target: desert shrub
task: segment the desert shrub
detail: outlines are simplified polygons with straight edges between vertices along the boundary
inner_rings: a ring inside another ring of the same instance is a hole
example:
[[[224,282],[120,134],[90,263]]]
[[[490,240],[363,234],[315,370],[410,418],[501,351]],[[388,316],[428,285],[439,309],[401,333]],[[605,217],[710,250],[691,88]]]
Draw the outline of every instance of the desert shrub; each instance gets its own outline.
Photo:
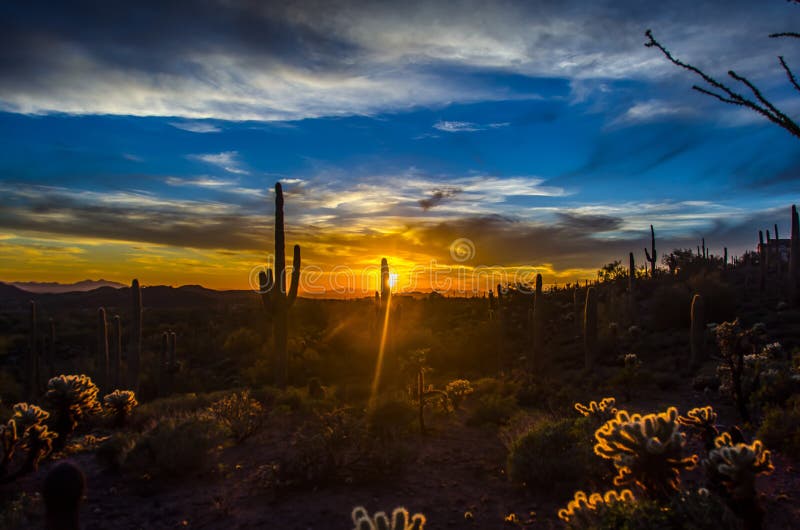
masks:
[[[697,456],[684,457],[685,435],[679,431],[677,408],[671,407],[663,413],[642,415],[636,414],[631,415],[624,411],[618,411],[616,418],[608,422],[595,432],[597,443],[594,449],[596,454],[613,462],[618,472],[614,480],[616,486],[636,484],[651,496],[661,498],[665,497],[679,490],[680,478],[680,471],[694,468],[697,463]]]
[[[622,368],[614,375],[610,381],[612,385],[621,389],[625,402],[630,401],[635,390],[641,386],[642,380],[641,361],[637,355],[633,353],[624,355]]]
[[[485,377],[477,380],[473,382],[474,391],[474,395],[479,398],[489,395],[500,396],[504,396],[505,397],[515,395],[519,388],[519,384],[514,382],[499,378],[491,377]]]
[[[99,413],[102,409],[97,397],[99,389],[87,375],[60,375],[49,380],[45,399],[53,416],[53,427],[58,437],[56,441],[57,448],[63,447],[68,436],[72,434],[79,422],[94,414]]]
[[[484,396],[478,400],[467,419],[467,424],[473,426],[477,426],[489,424],[500,425],[505,424],[515,413],[518,409],[515,397],[511,396],[505,397],[498,395],[489,394]]]
[[[518,405],[522,407],[545,411],[555,414],[564,414],[569,412],[572,399],[566,388],[554,381],[528,378],[516,386],[515,397]]]
[[[757,345],[762,331],[761,326],[756,325],[749,329],[742,328],[738,318],[731,322],[724,322],[716,326],[715,333],[721,361],[717,369],[721,382],[720,391],[730,396],[734,402],[742,420],[749,421],[750,417],[748,406],[751,396],[757,387],[764,363],[769,358],[765,355],[757,353]]]
[[[377,404],[368,410],[367,415],[367,427],[370,433],[380,440],[389,440],[408,433],[411,429],[414,422],[417,416],[418,411],[409,401],[391,400],[385,400]]]
[[[236,441],[240,443],[254,434],[262,427],[265,417],[264,409],[258,401],[250,397],[250,391],[246,390],[240,393],[235,393],[217,401],[210,406],[209,410],[217,419],[223,425],[230,431]]]
[[[143,428],[163,417],[174,416],[184,416],[206,408],[216,401],[230,394],[230,391],[218,391],[209,393],[193,393],[179,394],[154,400],[143,404],[137,408],[137,413],[132,420],[132,424],[139,428]]]
[[[537,423],[530,429],[511,444],[507,461],[508,475],[512,481],[522,484],[538,493],[562,495],[573,490],[581,484],[602,479],[608,469],[601,461],[595,458],[592,448],[592,435],[594,428],[591,420],[587,418],[544,420]]]
[[[786,409],[775,407],[768,410],[757,433],[757,437],[762,440],[766,445],[794,458],[800,458],[800,397],[789,400]]]
[[[651,298],[652,304],[650,324],[652,329],[660,331],[686,327],[689,325],[691,298],[691,291],[684,285],[661,285],[654,292]]]
[[[139,406],[133,391],[125,390],[116,390],[111,393],[104,396],[103,401],[107,413],[113,420],[116,427],[121,427],[126,424],[132,413],[134,408]]]
[[[275,409],[282,409],[286,411],[306,413],[314,409],[314,404],[306,394],[299,389],[290,387],[279,393],[275,400]]]
[[[127,458],[127,463],[130,469],[143,470],[151,474],[166,477],[184,477],[194,472],[204,470],[209,462],[208,454],[212,448],[216,446],[223,434],[222,428],[209,415],[196,413],[187,415],[161,418],[153,428],[143,433]]]
[[[95,456],[101,466],[106,470],[116,472],[121,470],[126,462],[129,454],[137,444],[139,436],[129,432],[116,432],[100,443],[95,452]]]
[[[312,399],[316,400],[320,400],[325,399],[326,395],[326,390],[322,385],[320,379],[316,377],[309,378],[307,385],[307,390],[308,396]]]
[[[459,407],[461,402],[469,395],[473,393],[474,389],[469,381],[465,379],[457,379],[450,382],[446,385],[445,390],[450,400],[455,408]]]

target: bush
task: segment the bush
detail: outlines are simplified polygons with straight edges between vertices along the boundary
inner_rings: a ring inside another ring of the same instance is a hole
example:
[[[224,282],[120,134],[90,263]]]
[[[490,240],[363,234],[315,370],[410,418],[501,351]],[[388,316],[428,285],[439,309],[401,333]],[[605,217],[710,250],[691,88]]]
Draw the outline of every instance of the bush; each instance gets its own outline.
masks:
[[[609,467],[595,458],[593,450],[593,439],[594,425],[590,417],[576,419],[544,420],[537,424],[511,444],[507,465],[509,478],[513,481],[522,484],[539,493],[562,495],[572,491],[587,481],[597,481],[609,474]]]
[[[779,451],[793,458],[800,458],[800,397],[790,400],[786,409],[774,408],[768,410],[758,431],[757,438],[763,441],[766,446]]]
[[[113,418],[115,426],[120,427],[124,426],[131,415],[134,409],[138,404],[133,391],[125,390],[117,390],[105,396],[103,400],[106,409],[106,413]]]
[[[161,418],[155,427],[145,432],[136,444],[126,461],[132,469],[144,469],[155,475],[184,477],[193,472],[204,470],[208,463],[208,453],[219,441],[223,433],[218,424],[210,416],[201,414],[192,414],[187,416]]]
[[[212,404],[209,410],[221,424],[228,428],[236,441],[240,443],[257,432],[262,426],[265,418],[264,409],[258,401],[250,398],[249,390],[239,393],[235,393]]]
[[[417,417],[418,411],[412,404],[407,401],[388,400],[379,403],[369,410],[367,414],[367,426],[370,433],[382,441],[391,439],[406,434],[411,430],[411,426]]]
[[[490,394],[482,397],[475,406],[467,419],[467,424],[473,426],[477,426],[489,424],[501,425],[507,423],[518,409],[515,397],[511,396],[506,397]]]

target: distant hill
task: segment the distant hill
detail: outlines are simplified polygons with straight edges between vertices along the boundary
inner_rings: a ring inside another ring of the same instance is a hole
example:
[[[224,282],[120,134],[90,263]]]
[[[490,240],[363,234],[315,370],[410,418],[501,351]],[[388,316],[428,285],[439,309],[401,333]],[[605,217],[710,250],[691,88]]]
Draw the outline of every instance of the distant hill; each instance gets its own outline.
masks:
[[[108,287],[118,289],[126,287],[126,285],[117,282],[109,281],[103,279],[97,280],[90,280],[85,280],[69,284],[64,284],[56,282],[10,282],[6,285],[11,285],[25,291],[32,293],[55,293],[84,292],[103,287]]]

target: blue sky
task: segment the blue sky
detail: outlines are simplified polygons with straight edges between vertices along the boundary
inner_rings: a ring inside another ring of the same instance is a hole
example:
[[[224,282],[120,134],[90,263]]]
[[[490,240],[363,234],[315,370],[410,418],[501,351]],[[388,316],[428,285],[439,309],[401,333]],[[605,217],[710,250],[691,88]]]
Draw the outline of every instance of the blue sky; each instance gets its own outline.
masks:
[[[714,252],[740,252],[754,244],[758,230],[776,223],[788,234],[788,206],[800,198],[800,141],[749,110],[725,105],[690,89],[697,79],[667,62],[657,50],[643,47],[648,27],[677,55],[722,78],[730,67],[747,76],[793,117],[800,108],[775,56],[800,65],[798,44],[766,35],[800,28],[800,8],[783,2],[641,2],[439,2],[417,3],[301,2],[282,5],[219,0],[190,5],[184,2],[138,2],[112,8],[79,1],[67,6],[38,2],[8,3],[0,7],[6,26],[0,45],[0,280],[79,280],[91,275],[124,279],[138,271],[146,283],[203,283],[217,287],[243,287],[248,263],[258,263],[270,249],[271,186],[280,179],[286,186],[289,239],[303,244],[305,262],[326,269],[339,264],[356,266],[389,255],[406,266],[432,260],[447,262],[452,238],[473,239],[478,253],[471,265],[532,266],[559,282],[585,276],[604,263],[641,250],[655,224],[662,252],[706,238]]]

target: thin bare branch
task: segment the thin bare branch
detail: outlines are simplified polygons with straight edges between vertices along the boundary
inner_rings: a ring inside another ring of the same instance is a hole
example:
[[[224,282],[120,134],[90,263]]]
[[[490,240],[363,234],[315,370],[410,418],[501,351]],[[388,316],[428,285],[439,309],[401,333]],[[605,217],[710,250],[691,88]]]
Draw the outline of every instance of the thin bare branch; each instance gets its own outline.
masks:
[[[769,35],[770,38],[779,38],[783,37],[796,38],[800,38],[800,33],[794,32],[782,32],[778,33],[774,33]]]
[[[796,90],[800,91],[800,85],[797,80],[794,74],[790,68],[785,61],[784,56],[779,56],[778,58],[790,81]]]

